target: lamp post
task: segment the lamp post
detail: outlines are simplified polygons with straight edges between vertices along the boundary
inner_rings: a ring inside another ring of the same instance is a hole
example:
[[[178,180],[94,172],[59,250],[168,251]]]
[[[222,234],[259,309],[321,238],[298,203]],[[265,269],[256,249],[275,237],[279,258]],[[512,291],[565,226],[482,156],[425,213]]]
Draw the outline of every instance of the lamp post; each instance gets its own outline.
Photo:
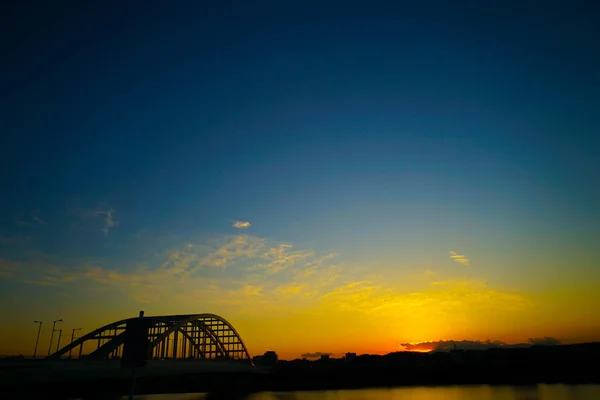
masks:
[[[62,335],[62,329],[59,329],[58,332],[59,332],[57,346],[56,351],[58,352]]]
[[[81,328],[74,328],[72,329],[71,344],[72,344],[74,340],[74,335],[75,331],[81,330]],[[69,357],[67,358],[71,359],[71,357],[72,347],[69,351]]]
[[[64,320],[61,319],[53,321],[53,326],[52,330],[50,343],[48,353],[48,357],[51,353],[52,346],[54,333],[56,331],[55,326],[57,322],[61,322]]]
[[[37,358],[36,357],[37,349],[39,341],[40,333],[41,333],[42,321],[33,321],[33,322],[38,324],[38,328],[36,340],[33,356],[33,359]]]

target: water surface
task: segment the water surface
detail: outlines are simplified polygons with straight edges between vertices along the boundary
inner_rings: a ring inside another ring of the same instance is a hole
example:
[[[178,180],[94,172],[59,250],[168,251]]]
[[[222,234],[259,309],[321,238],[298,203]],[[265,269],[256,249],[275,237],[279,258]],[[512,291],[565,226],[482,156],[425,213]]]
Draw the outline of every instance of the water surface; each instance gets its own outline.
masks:
[[[296,392],[282,393],[260,393],[249,396],[244,400],[600,400],[600,385],[564,385],[560,384],[552,385],[540,384],[542,385],[518,386],[496,386],[484,385],[462,386],[416,387],[404,388],[327,391]],[[156,395],[136,396],[136,400],[205,400],[205,394],[171,394],[169,395]]]

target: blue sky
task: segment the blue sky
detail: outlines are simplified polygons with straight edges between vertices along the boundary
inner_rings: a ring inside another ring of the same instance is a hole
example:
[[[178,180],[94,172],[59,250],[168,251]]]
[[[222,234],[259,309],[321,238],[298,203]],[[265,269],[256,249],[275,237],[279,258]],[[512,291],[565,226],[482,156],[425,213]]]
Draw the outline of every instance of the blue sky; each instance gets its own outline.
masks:
[[[595,10],[578,9],[570,3],[514,8],[469,2],[460,7],[439,2],[409,3],[395,6],[381,2],[241,2],[228,8],[213,0],[166,6],[153,1],[116,7],[24,10],[8,28],[12,38],[5,50],[1,129],[5,133],[2,148],[0,255],[13,275],[18,268],[42,274],[51,264],[76,273],[86,264],[124,273],[145,265],[152,269],[164,263],[173,249],[247,234],[277,244],[288,243],[319,255],[335,254],[361,276],[381,275],[401,286],[402,277],[427,271],[521,289],[554,288],[564,276],[584,281],[597,276],[600,205],[598,146],[599,111],[595,96],[600,86],[598,51],[594,51]],[[478,268],[467,271],[448,257],[451,250],[466,254]],[[249,221],[252,226],[242,230],[231,227],[235,221]],[[34,294],[40,287],[22,284]],[[7,278],[0,286],[15,283]]]

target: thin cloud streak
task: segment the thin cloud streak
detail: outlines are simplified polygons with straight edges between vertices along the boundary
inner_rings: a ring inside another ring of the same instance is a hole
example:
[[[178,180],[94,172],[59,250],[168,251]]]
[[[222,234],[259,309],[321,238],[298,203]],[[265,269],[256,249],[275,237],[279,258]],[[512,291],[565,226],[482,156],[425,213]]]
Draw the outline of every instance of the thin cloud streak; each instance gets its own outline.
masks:
[[[33,210],[31,214],[31,219],[37,223],[40,224],[45,224],[45,220],[44,222],[40,217],[39,219],[39,210]]]
[[[304,260],[314,257],[314,252],[309,250],[305,250],[293,251],[291,250],[293,246],[289,244],[281,244],[278,246],[269,248],[269,250],[263,254],[262,258],[268,261],[267,270],[273,273],[281,272]]]
[[[251,225],[251,223],[247,221],[235,221],[232,226],[236,228],[241,229],[249,228]]]
[[[30,214],[29,218],[24,220],[22,219],[16,219],[14,223],[18,226],[27,226],[32,227],[36,225],[43,225],[46,223],[39,216],[39,210],[33,210]]]
[[[464,265],[469,265],[469,259],[464,255],[458,254],[454,251],[450,251],[450,258],[456,262],[460,263]]]

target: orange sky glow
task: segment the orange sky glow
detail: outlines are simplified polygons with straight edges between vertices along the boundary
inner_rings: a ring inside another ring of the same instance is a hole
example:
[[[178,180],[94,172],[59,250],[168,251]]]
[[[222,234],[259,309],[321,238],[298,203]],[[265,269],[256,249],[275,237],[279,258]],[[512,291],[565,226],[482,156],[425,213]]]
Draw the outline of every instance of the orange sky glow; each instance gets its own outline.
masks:
[[[273,349],[283,358],[295,358],[305,353],[324,352],[341,355],[347,352],[383,354],[407,349],[402,345],[443,340],[500,341],[507,343],[525,343],[531,338],[551,336],[565,343],[598,340],[600,320],[595,307],[600,301],[600,293],[594,283],[564,277],[545,288],[510,287],[486,280],[475,270],[463,271],[460,277],[448,272],[456,260],[440,260],[440,267],[399,275],[382,268],[368,272],[342,260],[335,254],[318,255],[312,250],[297,249],[288,244],[274,245],[250,235],[235,235],[223,239],[215,249],[198,255],[196,244],[187,244],[171,252],[160,266],[153,269],[145,267],[129,272],[111,270],[95,265],[82,266],[78,272],[66,271],[55,265],[33,266],[3,264],[13,270],[3,278],[13,282],[13,300],[0,327],[1,349],[4,354],[31,354],[36,332],[33,319],[45,321],[39,348],[45,349],[49,341],[50,320],[61,318],[65,344],[72,328],[81,328],[84,333],[116,320],[137,315],[139,310],[145,310],[146,315],[156,315],[209,312],[223,316],[235,326],[254,356]],[[193,276],[193,268],[213,268],[211,278]],[[243,280],[231,274],[234,269],[251,271]],[[19,273],[37,273],[36,281]]]

